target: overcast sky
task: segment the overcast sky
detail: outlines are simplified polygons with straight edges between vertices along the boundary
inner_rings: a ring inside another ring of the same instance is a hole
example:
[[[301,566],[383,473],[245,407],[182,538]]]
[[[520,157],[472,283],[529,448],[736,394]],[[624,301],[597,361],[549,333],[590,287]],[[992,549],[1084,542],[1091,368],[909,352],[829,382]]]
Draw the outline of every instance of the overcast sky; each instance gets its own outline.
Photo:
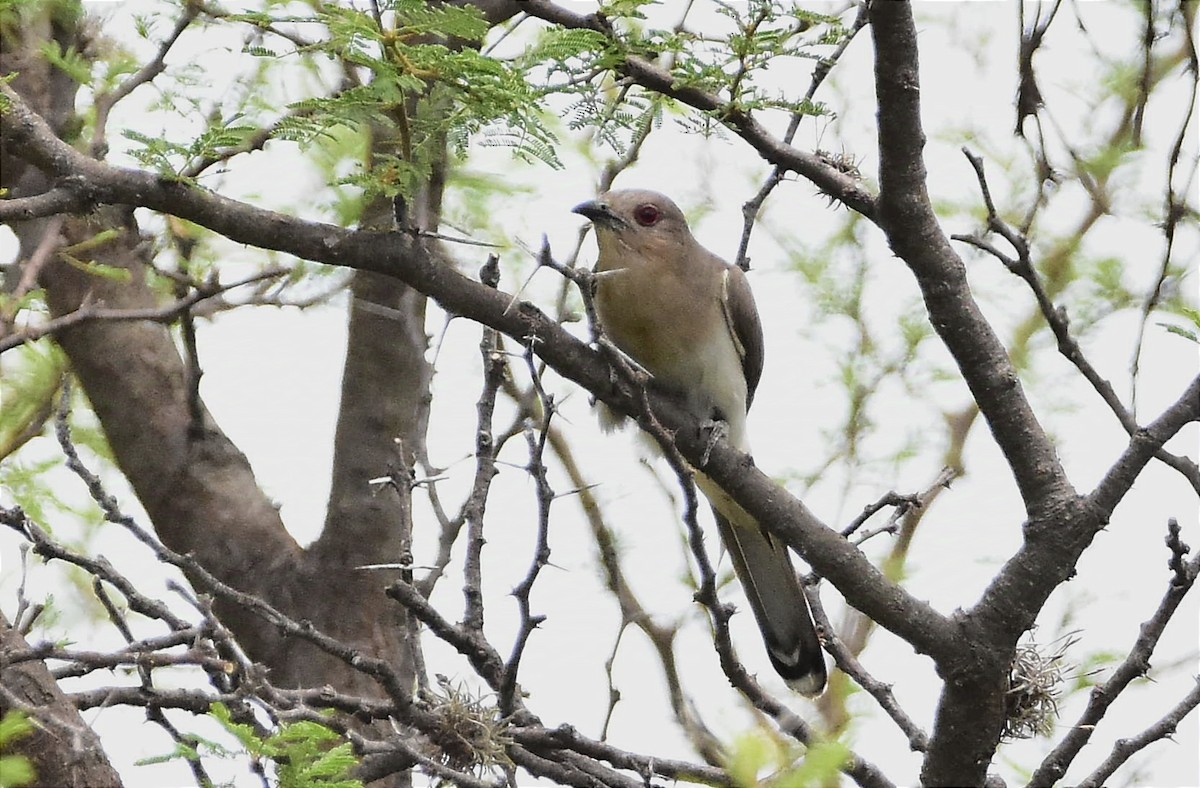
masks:
[[[220,425],[247,454],[264,489],[280,503],[289,529],[304,542],[317,535],[324,513],[345,331],[345,298],[312,310],[256,310],[226,314],[200,330],[204,398]],[[767,364],[749,423],[757,465],[780,478],[813,472],[829,452],[827,431],[845,412],[837,364],[853,328],[846,320],[813,321],[810,292],[790,267],[785,249],[818,250],[844,216],[806,183],[791,181],[777,189],[751,249],[753,285],[767,335]],[[664,495],[651,470],[662,472],[631,435],[602,436],[594,427],[585,393],[551,376],[550,387],[565,404],[559,426],[568,431],[621,542],[635,588],[657,615],[688,618],[680,639],[685,682],[707,720],[723,735],[734,737],[752,722],[719,671],[703,618],[682,581],[686,559],[675,502]],[[1008,3],[921,3],[922,84],[930,189],[936,203],[977,199],[976,181],[959,149],[965,144],[988,156],[998,201],[1008,200],[1004,165],[1026,160],[1012,133],[1017,37],[1014,8]],[[1165,522],[1173,515],[1185,526],[1185,540],[1198,544],[1196,505],[1176,476],[1151,466],[1079,565],[1079,576],[1053,596],[1038,634],[1057,634],[1062,617],[1083,634],[1071,657],[1126,651],[1166,587]],[[611,652],[618,614],[602,590],[595,552],[572,498],[555,502],[552,569],[544,572],[532,602],[548,619],[532,640],[522,678],[533,708],[549,724],[568,722],[597,735],[607,700],[602,665]],[[938,502],[919,533],[906,586],[944,612],[969,606],[1020,540],[1021,506],[1009,476],[985,428],[978,425],[968,447],[968,475]],[[695,217],[695,234],[709,249],[731,259],[741,233],[740,205],[756,191],[768,168],[731,134],[705,139],[667,123],[651,136],[637,165],[618,179],[617,186],[646,186],[667,192]],[[912,493],[938,473],[942,439],[938,416],[968,403],[964,385],[953,381],[932,384],[921,399],[890,390],[875,417],[884,427],[868,448],[882,456],[905,440],[932,444],[923,458],[898,468],[882,462],[852,479],[836,468],[805,494],[806,504],[834,527],[889,490]],[[594,193],[598,167],[609,151],[566,152],[561,172],[514,162],[505,150],[483,150],[466,165],[477,172],[500,172],[521,189],[517,198],[498,201],[491,221],[514,242],[536,248],[545,233],[556,252],[567,253],[583,220],[569,209]],[[433,462],[448,466],[442,496],[454,501],[471,479],[470,451],[478,390],[478,326],[462,320],[450,324],[433,308],[428,327],[436,342],[437,371],[430,449]],[[1077,488],[1087,492],[1127,443],[1121,428],[1064,362],[1048,353],[1035,366],[1028,392],[1058,441],[1060,454]],[[527,569],[533,532],[533,485],[515,468],[503,471],[491,502],[485,571],[490,636],[507,645],[516,610],[508,592]],[[671,722],[654,658],[640,634],[629,632],[616,658],[615,681],[622,694],[610,736],[617,745],[672,758],[692,755]],[[838,119],[805,121],[797,146],[849,152],[872,183],[876,164],[869,36],[863,33],[819,96],[837,111]],[[1088,44],[1069,18],[1057,25],[1037,64],[1048,103],[1067,133],[1111,122],[1103,113],[1084,112],[1097,75]],[[289,145],[238,160],[213,188],[308,215],[317,213],[304,203],[320,184]],[[165,737],[134,710],[89,711],[129,786],[161,786],[188,779],[177,766],[132,766],[134,760],[171,749]],[[869,671],[894,686],[900,704],[928,730],[939,686],[929,661],[886,632],[877,633],[863,660]],[[1140,414],[1146,419],[1174,399],[1197,369],[1195,345],[1152,328],[1144,354]],[[850,743],[900,784],[915,782],[920,760],[868,699],[856,696],[851,706],[863,712]],[[915,284],[875,231],[866,231],[875,328],[920,304]],[[1113,738],[1139,731],[1175,702],[1179,682],[1131,691],[1098,732],[1080,775],[1100,762]],[[993,261],[967,254],[976,292],[1002,336],[1032,308],[1027,290]],[[1130,261],[1129,283],[1144,285],[1161,255],[1161,232],[1125,219],[1109,221],[1089,239],[1090,246]],[[1143,785],[1196,785],[1196,714],[1190,716],[1172,743],[1158,744],[1140,758]],[[1125,393],[1134,315],[1108,318],[1083,344],[1098,367]],[[1123,3],[1079,3],[1094,45],[1116,56],[1137,44]],[[182,40],[174,62],[204,62],[214,93],[236,75],[235,41],[213,36]],[[1194,671],[1200,608],[1192,595],[1163,637],[1156,666],[1183,660]],[[764,683],[804,714],[806,705],[770,671],[750,615],[732,622],[740,656]],[[146,552],[109,528],[94,547],[149,584]],[[1148,130],[1150,147],[1160,152],[1174,132],[1182,84],[1163,98]],[[1006,746],[996,765],[1012,783],[1039,757],[1047,741]],[[104,33],[125,39],[133,14],[150,2],[88,3],[108,16]],[[18,543],[0,533],[0,599],[13,600]],[[795,95],[807,85],[808,61],[774,63],[769,76]],[[1069,193],[1043,220],[1047,233],[1072,226],[1084,203]],[[505,254],[503,289],[515,292],[531,269],[530,260],[514,250]],[[1130,194],[1147,194],[1165,157],[1149,152],[1144,176],[1126,178]],[[537,274],[524,296],[547,307],[558,284],[549,271]],[[466,665],[431,643],[428,664],[450,676]],[[462,577],[450,574],[433,600],[455,611]],[[38,568],[31,580],[33,591],[45,590],[59,576]],[[138,116],[137,93],[114,116],[114,124]],[[838,594],[826,584],[822,596],[835,621],[840,617]],[[965,218],[951,218],[948,233],[979,229]],[[1194,425],[1174,446],[1195,453]],[[254,251],[232,247],[230,260],[253,263]],[[1078,698],[1064,704],[1063,726],[1078,715]],[[43,438],[29,456],[52,456],[53,444]],[[557,468],[551,482],[561,493],[571,486]],[[433,523],[425,521],[425,547],[431,552]],[[523,463],[523,441],[506,457]],[[926,351],[935,362],[945,352],[932,343]],[[251,776],[240,768],[231,773],[241,785]],[[869,554],[886,550],[884,536]],[[595,259],[589,242],[582,261]]]

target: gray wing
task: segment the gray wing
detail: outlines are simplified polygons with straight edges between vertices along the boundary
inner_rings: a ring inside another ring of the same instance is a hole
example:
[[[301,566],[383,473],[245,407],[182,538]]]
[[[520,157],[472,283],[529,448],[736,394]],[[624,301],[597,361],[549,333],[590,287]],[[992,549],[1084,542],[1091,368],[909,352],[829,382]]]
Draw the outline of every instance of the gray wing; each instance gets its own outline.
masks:
[[[747,385],[747,410],[752,403],[755,391],[761,377],[764,360],[764,341],[761,323],[747,277],[739,267],[725,264],[722,298],[722,306],[740,356]]]

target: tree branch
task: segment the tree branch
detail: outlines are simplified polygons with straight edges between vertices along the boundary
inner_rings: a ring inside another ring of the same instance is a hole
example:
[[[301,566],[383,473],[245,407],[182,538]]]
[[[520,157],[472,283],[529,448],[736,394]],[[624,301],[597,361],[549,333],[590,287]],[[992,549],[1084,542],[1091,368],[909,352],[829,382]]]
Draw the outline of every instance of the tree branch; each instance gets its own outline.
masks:
[[[503,332],[524,345],[533,345],[537,354],[566,378],[582,386],[618,412],[633,416],[641,413],[639,396],[617,382],[603,354],[587,347],[533,305],[469,279],[423,250],[418,240],[404,233],[353,231],[331,225],[304,221],[223,197],[202,188],[170,181],[144,172],[110,167],[85,157],[60,141],[11,88],[0,84],[0,91],[10,102],[1,134],[34,163],[60,178],[72,178],[92,201],[139,205],[188,219],[240,243],[286,252],[304,259],[395,276],[436,300],[448,313],[463,315]],[[771,478],[748,466],[749,458],[732,448],[719,445],[712,450],[706,472],[727,489],[744,508],[790,544],[859,609],[910,642],[921,652],[948,657],[960,650],[948,620],[891,583],[857,550],[819,521],[802,503],[783,493]],[[687,460],[699,465],[707,447],[696,424],[667,398],[653,395],[653,412],[674,432]]]
[[[1092,688],[1086,708],[1065,736],[1046,757],[1034,772],[1029,781],[1030,788],[1050,788],[1062,778],[1077,755],[1088,742],[1110,706],[1125,690],[1133,680],[1147,674],[1150,668],[1150,659],[1163,632],[1200,574],[1200,554],[1187,561],[1182,560],[1186,549],[1178,540],[1178,534],[1172,531],[1167,538],[1171,553],[1170,566],[1173,570],[1167,590],[1151,618],[1141,625],[1138,636],[1125,659],[1105,682]]]
[[[893,251],[911,268],[921,289],[932,325],[954,358],[1014,476],[1028,513],[1035,518],[1045,513],[1061,499],[1074,493],[1051,443],[1025,397],[1018,376],[1004,348],[972,297],[962,261],[953,251],[936,218],[926,189],[926,172],[922,153],[925,137],[921,122],[917,35],[909,2],[876,2],[871,4],[871,25],[876,57],[875,69],[880,160],[879,222]]]
[[[998,215],[986,178],[982,159],[965,147],[961,149],[975,171],[986,206],[988,229],[1001,235],[1017,253],[1016,259],[1012,259],[984,240],[971,236],[954,236],[955,240],[964,241],[988,252],[998,259],[1013,273],[1027,283],[1033,293],[1039,309],[1055,337],[1059,352],[1076,367],[1113,413],[1128,435],[1133,436],[1139,428],[1133,411],[1125,407],[1110,382],[1103,378],[1084,355],[1078,343],[1070,333],[1068,316],[1065,307],[1055,307],[1031,260],[1029,243],[1023,233],[1012,228]],[[1200,468],[1190,459],[1172,454],[1160,448],[1155,454],[1156,458],[1178,471],[1187,479],[1196,492],[1200,494]]]
[[[89,321],[146,321],[160,323],[171,323],[187,312],[194,306],[206,300],[247,285],[288,275],[288,270],[270,269],[231,283],[223,285],[216,283],[201,286],[175,301],[160,307],[151,307],[138,309],[124,308],[106,308],[87,299],[78,309],[50,320],[43,324],[0,338],[0,353]]]
[[[1154,742],[1172,736],[1180,722],[1200,705],[1200,679],[1197,678],[1188,694],[1157,722],[1135,736],[1117,740],[1108,758],[1091,774],[1078,784],[1078,788],[1102,788],[1109,783],[1109,779],[1114,772],[1131,757]]]
[[[1133,434],[1127,448],[1111,466],[1095,489],[1088,496],[1088,501],[1107,517],[1130,489],[1147,463],[1155,457],[1164,444],[1176,435],[1186,424],[1200,420],[1200,376],[1196,376],[1176,402],[1161,413],[1155,421]]]
[[[787,171],[784,167],[777,165],[753,197],[742,206],[743,231],[733,263],[748,271],[750,264],[748,250],[751,237],[759,213],[767,198],[783,180]],[[860,2],[855,18],[845,37],[828,57],[820,59],[814,68],[809,87],[802,101],[811,102],[817,90],[848,48],[857,35],[867,24],[869,16],[869,2]],[[790,145],[804,116],[796,112],[792,117],[783,138],[784,143]]]
[[[106,127],[109,114],[114,106],[140,86],[150,82],[163,72],[167,55],[183,33],[200,14],[201,6],[197,3],[187,3],[171,31],[161,44],[154,57],[110,92],[97,94],[94,103],[95,116],[93,134],[90,146],[92,156],[98,159],[103,158],[107,150]]]
[[[37,785],[76,786],[93,786],[97,788],[120,788],[124,783],[108,761],[96,733],[88,725],[43,664],[36,662],[17,665],[10,662],[9,655],[27,648],[24,638],[0,612],[0,718],[12,709],[25,713],[35,726],[30,734],[7,743],[4,752],[5,757],[24,756],[29,759],[38,779]]]
[[[928,748],[928,736],[900,706],[893,693],[891,684],[887,684],[871,675],[836,633],[826,614],[818,593],[807,592],[809,603],[815,619],[823,634],[822,640],[826,648],[834,658],[838,668],[875,699],[882,710],[890,717],[906,738],[912,751],[923,752]]]
[[[869,218],[873,218],[876,210],[875,199],[856,178],[832,165],[819,155],[798,150],[770,134],[753,116],[727,103],[717,96],[694,87],[681,86],[670,72],[637,55],[626,54],[617,70],[644,87],[711,115],[734,131],[755,149],[767,162],[806,177],[827,194]],[[517,4],[525,13],[566,28],[593,30],[605,34],[614,44],[621,45],[607,20],[598,14],[581,14],[545,0],[518,0]]]

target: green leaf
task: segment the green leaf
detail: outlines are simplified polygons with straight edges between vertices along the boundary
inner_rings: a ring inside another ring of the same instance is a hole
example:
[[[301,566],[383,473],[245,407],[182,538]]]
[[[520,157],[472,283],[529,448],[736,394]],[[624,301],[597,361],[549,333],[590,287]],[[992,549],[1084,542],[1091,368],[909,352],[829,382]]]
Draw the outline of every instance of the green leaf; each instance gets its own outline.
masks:
[[[632,19],[644,19],[645,15],[641,10],[643,6],[659,4],[659,0],[605,0],[601,3],[600,12],[609,19],[621,18]]]
[[[196,748],[183,742],[177,742],[175,748],[172,752],[166,754],[141,758],[135,761],[135,765],[140,766],[155,765],[182,760],[193,762],[200,760],[200,755]]]
[[[816,742],[810,745],[798,760],[795,755],[795,749],[773,735],[762,730],[739,737],[732,749],[726,768],[736,788],[757,788],[765,783],[774,788],[812,788],[837,782],[838,773],[850,756],[850,750],[839,741]],[[776,770],[766,781],[759,777],[766,770]]]
[[[0,460],[6,458],[27,442],[41,433],[45,422],[50,418],[57,393],[67,366],[65,355],[51,342],[26,343],[6,356],[6,374],[0,377],[0,399],[5,405],[0,411]],[[40,301],[35,305],[29,304],[24,310],[37,314],[44,314],[45,306]]]
[[[31,762],[24,756],[0,756],[0,788],[20,788],[33,784],[36,780],[36,773]]]
[[[66,74],[77,83],[83,85],[89,83],[91,79],[92,69],[91,62],[72,46],[64,50],[57,41],[50,40],[41,46],[41,53],[49,63]]]
[[[774,744],[767,736],[751,733],[739,737],[735,742],[725,768],[734,784],[740,788],[754,788],[759,785],[759,773],[772,764],[777,749]]]
[[[24,756],[0,756],[0,788],[21,788],[36,781],[36,774],[30,761]],[[14,742],[32,733],[35,729],[33,725],[21,711],[9,710],[0,721],[0,751],[4,750]]]
[[[809,746],[802,760],[796,768],[785,771],[773,784],[773,788],[811,788],[836,783],[841,768],[849,760],[851,753],[847,746],[837,741],[823,741]]]
[[[362,788],[362,782],[351,777],[359,762],[350,743],[335,731],[316,721],[306,720],[285,724],[275,733],[265,739],[250,725],[234,721],[230,709],[222,703],[213,703],[210,713],[223,727],[238,739],[247,752],[257,758],[270,758],[277,764],[280,788]]]
[[[1170,333],[1183,337],[1195,343],[1200,343],[1200,335],[1195,330],[1182,326],[1159,322],[1158,325]]]
[[[0,746],[8,745],[23,737],[32,733],[35,729],[34,725],[30,722],[25,714],[17,710],[9,710],[0,721]]]
[[[117,266],[100,263],[93,260],[81,260],[63,252],[62,254],[71,265],[87,274],[111,281],[126,284],[132,281],[132,274],[130,270]]]
[[[610,43],[608,37],[599,31],[584,29],[550,28],[542,31],[533,45],[523,56],[528,64],[537,64],[552,61],[557,64],[564,64],[568,61],[581,58],[585,55],[603,52],[609,48]]]
[[[262,741],[252,726],[234,721],[230,710],[224,703],[212,703],[209,713],[231,734],[253,755],[262,755],[264,751]]]
[[[1198,329],[1200,329],[1200,309],[1184,305],[1180,305],[1176,310],[1178,313],[1187,319]]]

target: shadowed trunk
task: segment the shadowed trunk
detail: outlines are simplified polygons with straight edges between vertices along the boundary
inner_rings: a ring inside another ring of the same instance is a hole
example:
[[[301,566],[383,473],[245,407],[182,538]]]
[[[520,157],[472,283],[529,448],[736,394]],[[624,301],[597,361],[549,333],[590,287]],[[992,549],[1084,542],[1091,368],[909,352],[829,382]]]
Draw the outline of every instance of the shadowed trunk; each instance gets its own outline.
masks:
[[[367,484],[396,466],[401,445],[409,458],[422,448],[431,372],[425,361],[425,298],[396,280],[359,272],[352,287],[350,330],[337,432],[331,498],[324,532],[309,550],[302,549],[284,527],[274,503],[260,490],[248,461],[192,393],[193,375],[168,326],[148,321],[90,321],[56,335],[101,422],[117,463],[135,490],[160,539],[175,552],[189,553],[222,582],[256,595],[295,619],[307,621],[348,645],[399,666],[406,663],[402,609],[382,593],[391,573],[362,572],[361,564],[398,561],[406,538],[398,495]],[[54,232],[63,244],[79,243],[111,229],[119,234],[88,251],[88,259],[128,275],[101,277],[54,258],[39,276],[54,316],[70,313],[86,302],[112,308],[160,307],[163,299],[147,284],[147,250],[131,210],[113,206],[57,224],[42,220],[12,223],[25,259]],[[330,686],[353,694],[380,695],[374,681],[306,643],[284,638],[257,616],[218,601],[218,613],[252,658],[269,667],[272,681],[281,686]],[[13,86],[63,135],[72,123],[76,84],[33,54],[51,36],[65,49],[79,45],[80,32],[74,21],[51,23],[47,13],[35,25],[4,31],[2,73],[21,72]],[[0,182],[15,198],[40,192],[50,185],[41,173],[5,151]],[[440,192],[423,199],[422,216],[435,224]],[[54,757],[66,764],[73,757],[65,750]]]
[[[0,669],[0,718],[13,707],[7,698],[12,697],[27,710],[34,725],[33,731],[5,747],[2,754],[7,757],[21,755],[28,758],[37,776],[36,785],[66,788],[105,788],[122,785],[121,779],[109,763],[96,735],[62,691],[42,661],[29,661]],[[6,617],[0,612],[0,653],[8,654],[29,648],[22,635],[13,628]]]

